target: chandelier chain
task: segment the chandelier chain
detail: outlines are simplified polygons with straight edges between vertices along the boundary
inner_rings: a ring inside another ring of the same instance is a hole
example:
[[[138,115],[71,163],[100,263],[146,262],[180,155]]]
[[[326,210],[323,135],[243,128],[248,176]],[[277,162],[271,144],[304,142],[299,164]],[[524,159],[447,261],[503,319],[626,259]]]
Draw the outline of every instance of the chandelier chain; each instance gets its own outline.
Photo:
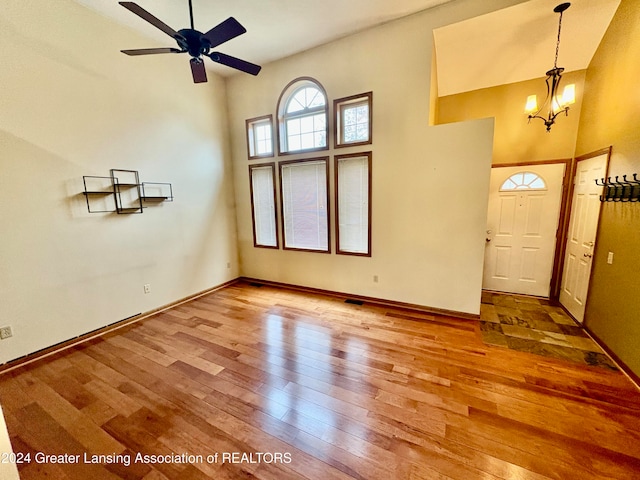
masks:
[[[555,54],[554,65],[554,69],[557,68],[557,60],[558,58],[560,41],[561,31],[562,18],[563,12],[560,12],[559,21],[558,31],[556,49]]]

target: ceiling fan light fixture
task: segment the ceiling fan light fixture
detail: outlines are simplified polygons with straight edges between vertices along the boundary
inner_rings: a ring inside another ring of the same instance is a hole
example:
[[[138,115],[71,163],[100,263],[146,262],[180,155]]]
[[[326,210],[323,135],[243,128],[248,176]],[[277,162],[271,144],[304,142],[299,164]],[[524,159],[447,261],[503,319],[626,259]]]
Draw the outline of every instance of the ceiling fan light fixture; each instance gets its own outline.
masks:
[[[564,89],[562,96],[558,94],[564,68],[557,66],[563,12],[567,10],[571,4],[567,2],[557,5],[554,9],[554,13],[559,13],[558,30],[554,63],[553,68],[546,72],[547,97],[540,108],[538,108],[536,96],[532,95],[528,96],[525,108],[525,112],[528,116],[529,123],[534,118],[541,119],[544,123],[548,132],[550,132],[551,127],[555,122],[556,117],[563,113],[568,116],[569,105],[575,103],[575,84],[567,85]],[[545,108],[546,105],[548,109],[548,113],[546,117],[539,115]]]
[[[180,48],[156,48],[121,50],[121,52],[131,56],[170,53],[187,53],[191,56],[190,63],[194,83],[202,83],[207,82],[206,72],[202,55],[209,57],[215,62],[256,76],[262,68],[260,66],[232,56],[216,52],[210,53],[210,49],[226,42],[240,35],[246,33],[246,29],[233,17],[228,18],[205,33],[195,30],[193,16],[192,0],[189,0],[190,28],[185,28],[177,31],[172,28],[138,5],[133,2],[119,2],[119,4],[174,39]]]

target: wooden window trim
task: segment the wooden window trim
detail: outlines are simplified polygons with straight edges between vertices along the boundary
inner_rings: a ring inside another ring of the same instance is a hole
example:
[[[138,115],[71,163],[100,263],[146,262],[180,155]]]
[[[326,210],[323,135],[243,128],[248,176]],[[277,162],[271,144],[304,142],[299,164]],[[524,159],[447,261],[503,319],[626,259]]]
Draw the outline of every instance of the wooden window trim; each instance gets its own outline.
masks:
[[[361,152],[339,155],[334,155],[334,197],[336,208],[335,222],[336,242],[336,254],[345,255],[367,257],[372,257],[372,200],[372,151]],[[368,161],[368,229],[367,233],[368,237],[367,248],[367,253],[348,252],[341,250],[340,245],[339,220],[339,196],[338,163],[342,158],[367,157]]]
[[[330,227],[331,226],[330,193],[329,156],[324,157],[319,157],[282,161],[279,162],[279,178],[280,200],[280,212],[281,210],[280,220],[283,239],[282,244],[282,250],[331,254],[331,245],[330,238],[331,234]],[[327,249],[323,250],[309,249],[293,247],[287,247],[286,242],[286,238],[283,189],[282,180],[282,170],[283,166],[299,163],[316,162],[324,161],[326,168],[326,199],[327,221]]]
[[[273,116],[272,114],[262,116],[248,119],[245,121],[246,127],[246,137],[247,155],[249,160],[257,159],[268,158],[274,157],[275,153],[274,144],[274,139]],[[254,124],[266,122],[264,121],[268,120],[271,128],[271,154],[253,155],[251,153],[251,142],[250,137],[252,134],[252,127]]]
[[[331,119],[329,113],[329,98],[326,91],[320,82],[313,77],[303,76],[290,81],[281,92],[277,102],[277,129],[276,134],[277,138],[278,156],[305,154],[329,150],[330,140],[329,136]],[[322,92],[325,98],[325,106],[324,110],[326,121],[325,133],[326,137],[326,145],[323,147],[318,147],[293,151],[283,151],[282,138],[286,131],[284,124],[284,107],[283,100],[286,104],[291,95],[296,89],[294,87],[296,83],[304,83],[302,82],[312,83]]]
[[[265,163],[249,165],[249,178],[250,192],[251,214],[252,223],[253,241],[255,248],[278,249],[280,248],[280,242],[278,230],[278,223],[276,191],[276,162],[269,162]],[[276,244],[275,246],[257,244],[257,237],[255,217],[253,182],[252,174],[254,169],[261,168],[264,167],[271,167],[273,188],[274,213]]]
[[[333,100],[333,109],[335,117],[334,122],[334,127],[333,131],[334,135],[334,148],[343,148],[367,145],[372,144],[373,140],[372,141],[373,97],[373,91],[367,92],[342,98]],[[342,136],[341,117],[344,106],[359,102],[366,100],[368,104],[369,137],[367,141],[343,143],[342,140]]]

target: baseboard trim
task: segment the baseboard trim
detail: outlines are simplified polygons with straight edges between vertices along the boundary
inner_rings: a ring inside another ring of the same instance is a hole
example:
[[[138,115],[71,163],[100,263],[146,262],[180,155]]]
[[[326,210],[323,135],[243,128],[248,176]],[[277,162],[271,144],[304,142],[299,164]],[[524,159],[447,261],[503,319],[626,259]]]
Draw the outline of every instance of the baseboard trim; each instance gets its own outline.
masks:
[[[348,293],[303,286],[247,277],[239,277],[238,281],[261,284],[278,288],[282,288],[331,296],[345,300],[350,299],[365,302],[374,305],[398,308],[443,316],[454,317],[458,319],[476,321],[480,319],[480,315],[432,307],[416,304],[402,302],[352,294]]]
[[[623,361],[587,326],[583,325],[584,330],[589,334],[592,338],[610,357],[614,361],[618,367],[635,385],[638,390],[640,390],[640,377],[628,367],[624,361]]]
[[[23,356],[0,365],[0,375],[62,352],[78,345],[135,323],[156,314],[232,285],[241,281],[249,283],[257,283],[278,288],[282,288],[331,296],[337,298],[355,300],[378,306],[385,306],[418,312],[450,317],[462,320],[477,321],[481,316],[462,312],[442,309],[415,304],[364,296],[285,283],[247,277],[238,277],[209,289],[199,292],[176,301],[146,312],[137,314],[111,324]]]
[[[238,282],[241,278],[236,278],[210,288],[199,292],[176,301],[146,312],[137,314],[78,336],[72,339],[67,340],[23,356],[0,365],[0,375],[27,365],[59,353],[63,351],[116,330],[120,329],[156,314],[227,287]]]
[[[573,320],[577,326],[583,329],[599,347],[603,349],[620,370],[632,381],[636,387],[640,390],[640,377],[633,372],[590,328],[583,322],[579,322],[569,310],[562,304],[558,301],[556,306],[560,307],[565,312],[569,318]]]

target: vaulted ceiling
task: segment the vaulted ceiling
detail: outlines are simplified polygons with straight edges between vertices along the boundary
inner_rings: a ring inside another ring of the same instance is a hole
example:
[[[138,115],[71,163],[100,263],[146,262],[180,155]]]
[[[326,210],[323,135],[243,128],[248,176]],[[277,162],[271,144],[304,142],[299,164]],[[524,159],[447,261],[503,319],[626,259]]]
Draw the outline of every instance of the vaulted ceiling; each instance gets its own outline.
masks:
[[[206,31],[230,16],[234,16],[249,32],[220,46],[219,51],[262,65],[292,55],[350,34],[455,0],[304,0],[192,0],[196,30]],[[553,66],[558,17],[552,10],[560,0],[531,0],[495,12],[433,30],[437,56],[439,95],[445,95],[540,77]],[[559,62],[567,71],[579,70],[587,67],[621,0],[574,0],[564,15]],[[74,0],[80,4],[133,29],[150,40],[139,45],[113,45],[116,49],[163,47],[175,47],[171,38],[113,1],[97,0]],[[176,30],[190,26],[188,0],[135,0],[139,5]],[[232,75],[237,71],[206,61],[208,69],[222,75]]]
[[[560,0],[533,0],[434,30],[437,60],[438,92],[441,96],[544,77],[546,71],[553,67],[557,39],[559,14],[552,11]],[[621,0],[573,0],[570,7],[563,14],[560,46],[557,67],[564,67],[566,72],[586,69],[603,37]]]

